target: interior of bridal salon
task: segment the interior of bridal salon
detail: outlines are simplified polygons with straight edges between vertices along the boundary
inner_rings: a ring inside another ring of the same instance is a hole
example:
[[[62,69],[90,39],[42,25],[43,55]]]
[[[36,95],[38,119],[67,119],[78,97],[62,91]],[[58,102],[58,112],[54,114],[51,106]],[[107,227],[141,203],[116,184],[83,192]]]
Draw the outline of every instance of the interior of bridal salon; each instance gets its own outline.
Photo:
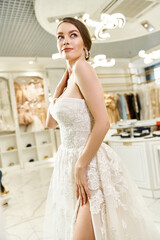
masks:
[[[62,0],[0,0],[0,7],[0,179],[1,183],[0,206],[0,233],[3,227],[3,236],[0,235],[0,240],[43,240],[43,226],[47,196],[51,179],[54,169],[56,152],[61,145],[61,138],[59,125],[53,129],[46,126],[47,109],[53,98],[56,87],[66,70],[66,62],[61,57],[58,51],[56,31],[58,25],[64,17],[70,17],[81,20],[88,28],[92,39],[92,46],[88,62],[92,65],[102,85],[104,93],[104,99],[110,123],[110,127],[102,142],[107,144],[119,155],[137,186],[153,217],[155,223],[160,229],[160,23],[159,19],[160,7],[160,0]]]

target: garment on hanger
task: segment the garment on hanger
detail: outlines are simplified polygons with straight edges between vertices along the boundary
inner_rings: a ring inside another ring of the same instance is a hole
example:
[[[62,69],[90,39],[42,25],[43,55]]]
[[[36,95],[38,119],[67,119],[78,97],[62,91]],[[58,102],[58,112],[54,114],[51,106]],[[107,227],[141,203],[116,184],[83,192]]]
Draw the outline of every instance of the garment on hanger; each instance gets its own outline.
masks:
[[[152,119],[160,117],[160,84],[159,84],[155,82],[151,82],[151,83],[142,84],[138,85],[135,86],[135,92],[138,94],[139,100],[138,100],[141,106],[141,110],[140,117],[141,120],[145,120]]]
[[[104,96],[105,101],[110,123],[115,123],[120,120],[122,119],[124,120],[131,119],[135,119],[140,120],[140,112],[141,108],[140,107],[140,103],[137,101],[139,100],[137,94],[133,92],[130,92],[126,93],[105,93]]]
[[[32,116],[33,122],[27,126],[27,130],[25,131],[30,132],[35,132],[43,130],[44,128],[40,119],[36,116]]]
[[[28,125],[33,123],[35,119],[34,116],[37,116],[40,120],[44,129],[46,126],[46,106],[44,94],[44,85],[43,81],[44,80],[39,77],[21,77],[17,79],[16,79],[14,83],[15,89],[15,93],[17,105],[18,117],[19,125]]]
[[[119,112],[117,108],[117,103],[118,97],[117,95],[109,94],[104,94],[105,103],[107,108],[109,119],[110,122],[113,123],[114,123],[120,120],[120,116]]]

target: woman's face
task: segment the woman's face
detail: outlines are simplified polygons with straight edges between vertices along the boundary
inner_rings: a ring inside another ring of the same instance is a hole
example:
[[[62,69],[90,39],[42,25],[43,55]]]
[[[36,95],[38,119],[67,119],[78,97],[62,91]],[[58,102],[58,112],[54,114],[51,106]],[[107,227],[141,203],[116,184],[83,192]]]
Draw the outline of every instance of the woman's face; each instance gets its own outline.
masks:
[[[69,61],[75,61],[79,59],[80,58],[85,58],[85,48],[83,40],[79,31],[74,25],[70,23],[65,22],[59,25],[57,32],[57,46],[62,58],[63,58]]]

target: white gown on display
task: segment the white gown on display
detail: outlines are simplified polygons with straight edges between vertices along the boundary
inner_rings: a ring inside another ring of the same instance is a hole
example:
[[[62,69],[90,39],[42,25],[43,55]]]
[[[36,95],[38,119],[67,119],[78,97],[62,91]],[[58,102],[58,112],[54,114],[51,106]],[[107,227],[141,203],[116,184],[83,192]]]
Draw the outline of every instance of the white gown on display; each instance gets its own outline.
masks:
[[[129,175],[127,170],[122,161],[108,144],[102,143],[97,153],[90,163],[87,168],[87,177],[91,198],[89,201],[93,226],[96,240],[160,240],[160,233],[155,225],[142,197],[136,185]],[[58,149],[54,158],[54,169],[50,184],[46,207],[46,212],[44,224],[44,240],[72,240],[77,211],[79,206],[79,199],[76,198],[76,190],[74,174],[75,164],[79,158],[86,144],[94,123],[94,120],[90,112],[84,99],[70,98],[58,98],[55,104],[50,104],[50,112],[53,117],[59,124],[62,142]]]

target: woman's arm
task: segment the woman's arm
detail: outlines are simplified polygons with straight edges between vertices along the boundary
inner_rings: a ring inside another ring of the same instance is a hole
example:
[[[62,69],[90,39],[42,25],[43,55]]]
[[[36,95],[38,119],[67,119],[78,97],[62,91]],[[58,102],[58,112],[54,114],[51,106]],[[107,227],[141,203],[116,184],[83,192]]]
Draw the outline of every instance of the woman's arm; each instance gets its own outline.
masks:
[[[75,67],[76,81],[76,82],[80,89],[86,101],[88,106],[91,113],[94,118],[95,122],[89,137],[86,145],[77,163],[80,167],[87,167],[87,166],[96,154],[108,130],[110,126],[110,125],[104,99],[104,94],[102,86],[94,70],[87,62],[83,61],[78,61]]]
[[[47,113],[46,123],[46,127],[49,128],[55,128],[58,124],[56,120],[51,116],[50,111],[50,107],[54,107],[51,105],[54,104],[56,99],[57,98],[61,95],[64,89],[67,85],[68,75],[68,70],[66,70],[62,78],[58,84],[53,95],[53,103],[49,105]]]
[[[76,63],[75,70],[76,82],[80,89],[80,90],[84,97],[91,113],[94,118],[94,124],[86,145],[80,157],[77,161],[75,167],[75,179],[77,195],[78,199],[80,195],[80,201],[81,205],[85,204],[90,197],[90,193],[87,182],[87,177],[86,170],[88,165],[92,159],[96,154],[110,126],[109,122],[106,108],[104,100],[104,93],[101,84],[98,79],[94,70],[86,61],[81,60]]]

